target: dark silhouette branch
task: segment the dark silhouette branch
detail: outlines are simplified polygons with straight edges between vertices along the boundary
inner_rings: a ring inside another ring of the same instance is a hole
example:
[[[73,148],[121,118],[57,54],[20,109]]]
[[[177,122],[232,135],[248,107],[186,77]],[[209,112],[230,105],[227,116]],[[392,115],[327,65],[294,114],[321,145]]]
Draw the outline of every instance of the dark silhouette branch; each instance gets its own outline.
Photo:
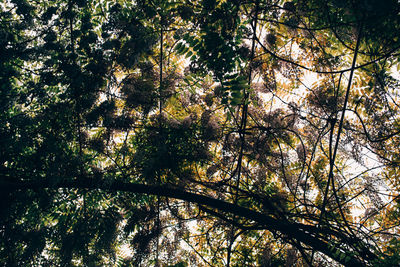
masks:
[[[341,256],[343,252],[335,254],[331,247],[329,241],[324,241],[317,237],[320,230],[314,226],[280,220],[275,219],[269,215],[254,211],[240,206],[207,196],[190,192],[164,185],[149,185],[133,183],[128,183],[117,181],[105,183],[95,179],[82,178],[77,180],[56,182],[51,180],[47,180],[32,182],[9,182],[4,180],[0,181],[0,186],[3,191],[24,190],[50,188],[56,189],[61,188],[74,188],[94,190],[117,191],[153,195],[183,200],[212,208],[217,211],[227,213],[250,220],[264,227],[264,229],[274,232],[279,232],[288,238],[292,238],[309,246],[343,264],[350,266],[364,266],[363,262],[354,256],[345,258]],[[349,239],[348,242],[355,242]],[[368,253],[372,257],[373,253]],[[343,242],[347,242],[342,239]]]
[[[262,47],[264,51],[277,59],[288,63],[308,71],[320,74],[339,74],[363,68],[379,61],[387,58],[391,56],[395,56],[399,54],[392,54],[396,51],[400,49],[400,47],[397,47],[393,49],[387,53],[375,59],[359,65],[357,66],[352,67],[340,70],[332,71],[323,71],[315,69],[310,68],[293,61],[289,59],[287,59],[277,54],[269,49],[261,42],[259,38],[256,37],[256,40],[261,47]]]
[[[333,171],[338,148],[340,140],[340,137],[344,123],[345,113],[349,99],[352,80],[356,64],[358,52],[361,41],[361,36],[362,25],[359,26],[359,32],[357,40],[356,47],[353,59],[352,66],[346,91],[341,117],[339,122],[338,131],[334,148],[332,153],[331,148],[329,153],[330,159],[330,165],[327,184],[324,195],[322,208],[320,217],[322,218],[324,214],[327,203],[328,198],[327,196],[329,191],[330,183],[332,183],[332,187],[335,197],[336,201],[339,206],[339,210],[342,217],[346,225],[351,232],[351,230],[344,215],[337,196],[333,176]],[[332,132],[333,130],[334,124],[331,125]],[[340,87],[340,84],[337,86]],[[332,133],[331,136],[332,138]]]

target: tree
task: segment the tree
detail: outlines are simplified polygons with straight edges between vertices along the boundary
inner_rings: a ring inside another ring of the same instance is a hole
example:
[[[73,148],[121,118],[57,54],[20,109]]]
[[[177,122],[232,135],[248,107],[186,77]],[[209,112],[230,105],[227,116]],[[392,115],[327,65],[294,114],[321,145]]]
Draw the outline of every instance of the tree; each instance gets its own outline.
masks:
[[[51,1],[8,0],[1,5],[0,29],[1,73],[0,154],[1,214],[0,264],[10,266],[317,266],[324,264],[352,266],[393,266],[400,262],[399,215],[399,97],[397,93],[399,58],[400,4],[391,0],[316,1],[234,0],[174,1],[170,0],[136,1],[87,1],[81,0]]]

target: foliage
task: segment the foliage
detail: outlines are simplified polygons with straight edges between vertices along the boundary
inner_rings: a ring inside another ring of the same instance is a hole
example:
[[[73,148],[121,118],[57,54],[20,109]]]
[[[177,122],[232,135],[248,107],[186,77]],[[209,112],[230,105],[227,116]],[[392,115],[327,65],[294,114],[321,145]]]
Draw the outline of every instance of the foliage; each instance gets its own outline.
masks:
[[[56,0],[52,1],[8,0],[0,3],[0,266],[323,266],[393,266],[399,263],[399,183],[400,112],[398,89],[399,85],[400,5],[397,1],[355,0],[351,1],[281,0],[117,1]]]

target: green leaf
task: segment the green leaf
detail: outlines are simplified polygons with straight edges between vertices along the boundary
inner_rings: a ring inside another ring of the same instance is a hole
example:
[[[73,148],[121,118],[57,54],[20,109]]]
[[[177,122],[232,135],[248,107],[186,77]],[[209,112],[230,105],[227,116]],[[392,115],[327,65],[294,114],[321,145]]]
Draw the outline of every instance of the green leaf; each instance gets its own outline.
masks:
[[[191,57],[193,53],[191,52],[193,51],[188,51],[190,52],[186,53],[185,57],[187,58]]]

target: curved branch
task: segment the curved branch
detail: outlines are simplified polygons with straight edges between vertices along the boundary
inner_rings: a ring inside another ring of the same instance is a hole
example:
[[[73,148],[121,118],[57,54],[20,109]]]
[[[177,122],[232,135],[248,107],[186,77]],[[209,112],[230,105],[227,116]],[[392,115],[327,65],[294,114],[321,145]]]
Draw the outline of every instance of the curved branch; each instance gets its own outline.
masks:
[[[360,115],[356,110],[348,109],[346,110],[353,112],[356,116],[360,122],[364,131],[366,137],[369,142],[374,143],[382,142],[387,140],[399,134],[400,132],[400,131],[396,131],[385,136],[378,138],[374,139],[370,134],[368,131],[364,121],[362,119]]]
[[[339,253],[335,253],[328,241],[321,240],[310,233],[319,233],[320,229],[314,226],[278,220],[268,215],[259,212],[217,199],[207,196],[185,191],[184,190],[164,185],[149,185],[116,181],[109,183],[103,183],[95,179],[80,178],[72,181],[63,181],[56,183],[50,180],[46,180],[33,182],[16,182],[0,181],[0,187],[3,190],[21,190],[36,189],[51,188],[55,189],[60,188],[76,188],[94,190],[117,191],[144,194],[167,197],[191,202],[212,208],[221,212],[232,213],[230,214],[251,220],[263,226],[270,231],[279,232],[288,237],[303,243],[328,256],[342,264],[350,266],[365,266],[356,256],[343,258],[343,252]]]
[[[400,46],[393,49],[387,53],[375,59],[359,65],[357,66],[352,67],[340,70],[332,71],[322,71],[310,68],[293,61],[285,58],[268,49],[260,40],[260,39],[256,37],[256,40],[261,47],[262,47],[264,51],[277,59],[288,63],[308,71],[320,74],[339,74],[347,72],[356,70],[357,69],[363,68],[379,61],[387,58],[391,56],[395,56],[399,54],[392,54],[396,51],[400,49]]]

